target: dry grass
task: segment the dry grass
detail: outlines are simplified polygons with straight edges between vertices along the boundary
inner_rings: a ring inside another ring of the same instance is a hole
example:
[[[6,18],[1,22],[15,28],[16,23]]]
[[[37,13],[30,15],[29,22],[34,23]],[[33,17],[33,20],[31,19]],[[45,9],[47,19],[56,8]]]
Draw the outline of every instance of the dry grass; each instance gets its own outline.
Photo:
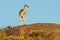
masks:
[[[4,29],[0,29],[0,40],[60,40],[60,24],[56,24],[46,23],[36,23],[38,24],[25,25],[13,27],[8,26],[8,27]]]

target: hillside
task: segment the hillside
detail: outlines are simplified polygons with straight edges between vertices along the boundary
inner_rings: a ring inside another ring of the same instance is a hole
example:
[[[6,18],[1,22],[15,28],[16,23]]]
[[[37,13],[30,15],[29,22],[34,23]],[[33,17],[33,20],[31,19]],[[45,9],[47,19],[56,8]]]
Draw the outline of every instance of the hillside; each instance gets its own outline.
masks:
[[[12,37],[19,37],[23,35],[25,35],[27,37],[28,36],[29,37],[29,35],[33,32],[37,33],[37,35],[38,33],[37,38],[41,36],[42,35],[46,35],[44,36],[48,39],[45,40],[60,40],[60,24],[48,23],[38,23],[34,24],[24,25],[19,26],[11,27],[3,29],[0,29],[0,36],[2,36],[2,38],[14,36]],[[33,35],[34,37],[34,34]],[[30,38],[28,38],[28,39],[29,39]],[[36,40],[37,40],[37,39],[36,38]],[[42,39],[41,38],[41,40],[42,40]]]

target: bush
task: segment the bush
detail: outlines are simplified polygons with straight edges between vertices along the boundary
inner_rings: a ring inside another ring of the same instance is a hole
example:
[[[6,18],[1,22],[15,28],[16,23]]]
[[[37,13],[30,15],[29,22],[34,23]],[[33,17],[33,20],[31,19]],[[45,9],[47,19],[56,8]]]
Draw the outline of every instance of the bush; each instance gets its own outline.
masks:
[[[37,37],[38,35],[38,33],[36,32],[32,32],[32,33],[28,35],[32,37]]]

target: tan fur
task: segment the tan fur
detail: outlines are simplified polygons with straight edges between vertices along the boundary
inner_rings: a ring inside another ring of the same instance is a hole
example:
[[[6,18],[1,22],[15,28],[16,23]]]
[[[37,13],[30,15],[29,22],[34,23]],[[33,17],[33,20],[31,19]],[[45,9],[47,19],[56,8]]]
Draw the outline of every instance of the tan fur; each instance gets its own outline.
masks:
[[[24,5],[24,9],[22,9],[22,12],[21,10],[19,14],[21,18],[21,23],[24,24],[24,20],[26,16],[26,10],[28,6],[26,5]]]

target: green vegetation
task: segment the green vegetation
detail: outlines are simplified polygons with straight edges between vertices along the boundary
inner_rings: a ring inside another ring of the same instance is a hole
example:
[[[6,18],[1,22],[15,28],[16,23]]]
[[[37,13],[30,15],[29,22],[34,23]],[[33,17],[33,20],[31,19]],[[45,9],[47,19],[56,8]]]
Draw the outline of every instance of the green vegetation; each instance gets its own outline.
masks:
[[[20,36],[16,37],[18,36],[11,36],[3,38],[1,33],[0,35],[0,39],[3,40],[47,40],[47,39],[46,35],[42,32],[39,33],[31,30],[28,34],[29,35],[24,35]]]
[[[7,28],[10,28],[10,26],[7,26]]]
[[[39,33],[34,31],[31,31],[29,35],[33,40],[47,40],[47,39],[46,35],[42,32]]]

